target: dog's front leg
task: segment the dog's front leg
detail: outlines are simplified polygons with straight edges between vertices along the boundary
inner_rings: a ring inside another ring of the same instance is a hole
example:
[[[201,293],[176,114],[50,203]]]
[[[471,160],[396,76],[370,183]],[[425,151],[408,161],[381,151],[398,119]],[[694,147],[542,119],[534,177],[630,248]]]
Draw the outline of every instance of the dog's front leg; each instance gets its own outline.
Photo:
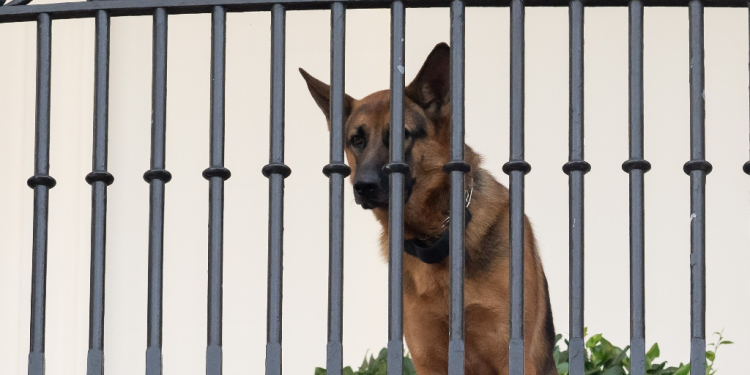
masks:
[[[448,371],[448,328],[447,319],[442,319],[436,316],[424,316],[424,311],[419,311],[422,316],[418,316],[414,310],[405,305],[404,318],[404,331],[406,342],[418,375],[447,375]]]

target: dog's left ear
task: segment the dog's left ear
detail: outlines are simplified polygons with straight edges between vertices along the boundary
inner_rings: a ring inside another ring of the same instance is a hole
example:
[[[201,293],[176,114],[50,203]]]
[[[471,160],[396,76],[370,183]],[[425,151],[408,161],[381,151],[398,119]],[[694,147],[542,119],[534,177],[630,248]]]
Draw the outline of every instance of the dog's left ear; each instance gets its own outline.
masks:
[[[444,43],[440,43],[434,47],[416,77],[405,89],[405,95],[422,107],[429,113],[436,116],[440,114],[440,108],[445,104],[450,103],[450,47]]]
[[[306,82],[311,95],[324,114],[328,123],[328,127],[330,131],[330,117],[329,113],[330,109],[330,86],[324,83],[312,76],[300,67],[299,70]],[[354,101],[354,99],[348,95],[344,93],[344,122],[348,118],[351,112]]]

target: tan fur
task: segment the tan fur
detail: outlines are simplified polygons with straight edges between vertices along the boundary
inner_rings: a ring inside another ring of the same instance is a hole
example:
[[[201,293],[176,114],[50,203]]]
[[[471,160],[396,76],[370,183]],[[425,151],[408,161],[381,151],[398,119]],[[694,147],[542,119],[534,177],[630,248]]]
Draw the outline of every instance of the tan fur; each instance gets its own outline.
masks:
[[[481,166],[481,157],[467,146],[465,150],[465,161],[472,166],[465,178],[465,186],[474,185],[470,207],[472,218],[466,227],[465,250],[468,254],[465,279],[465,374],[508,374],[509,320],[509,192]],[[448,214],[450,184],[448,174],[441,169],[449,160],[449,103],[440,102],[434,94],[441,87],[433,82],[421,87],[425,77],[439,74],[428,69],[445,70],[439,65],[446,46],[438,44],[415,81],[407,89],[405,104],[405,129],[414,132],[417,123],[425,124],[426,135],[419,139],[405,141],[412,157],[411,176],[416,181],[405,207],[405,239],[437,237],[446,229],[440,227]],[[447,374],[450,289],[448,259],[436,264],[427,264],[410,255],[404,254],[403,262],[404,282],[404,334],[418,374]],[[550,364],[552,347],[545,326],[548,302],[546,283],[530,223],[526,220],[524,258],[525,284],[524,298],[525,375],[556,375],[557,371]],[[386,90],[374,93],[358,101],[346,96],[348,115],[344,132],[346,140],[356,128],[363,126],[371,139],[375,139],[389,129],[390,111],[390,93]],[[355,179],[359,161],[387,157],[387,146],[378,141],[360,152],[350,147],[346,148],[347,159]],[[388,260],[388,207],[376,207],[373,213],[382,226],[381,251],[384,259]],[[302,71],[312,94],[323,110],[327,103],[327,86]],[[485,246],[495,236],[495,246]]]

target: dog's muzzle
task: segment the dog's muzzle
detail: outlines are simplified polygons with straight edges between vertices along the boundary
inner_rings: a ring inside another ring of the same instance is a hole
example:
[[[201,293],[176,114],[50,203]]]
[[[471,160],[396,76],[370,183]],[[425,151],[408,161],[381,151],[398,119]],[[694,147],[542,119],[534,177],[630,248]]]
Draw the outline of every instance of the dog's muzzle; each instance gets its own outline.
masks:
[[[366,209],[371,209],[379,207],[388,207],[388,197],[387,184],[384,188],[378,180],[360,180],[354,183],[355,202]]]
[[[381,172],[377,173],[364,174],[356,177],[353,185],[355,198],[355,202],[360,205],[365,209],[383,208],[387,208],[389,203],[389,178],[387,174]],[[404,203],[408,201],[416,180],[407,176],[404,183],[405,190],[404,199]]]

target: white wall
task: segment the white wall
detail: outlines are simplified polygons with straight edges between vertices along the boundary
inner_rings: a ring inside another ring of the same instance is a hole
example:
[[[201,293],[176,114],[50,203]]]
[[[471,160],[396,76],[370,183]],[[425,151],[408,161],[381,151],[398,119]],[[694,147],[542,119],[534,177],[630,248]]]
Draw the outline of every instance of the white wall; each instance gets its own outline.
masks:
[[[267,250],[267,181],[259,172],[268,159],[270,15],[266,12],[228,16],[226,164],[234,176],[226,182],[224,292],[224,358],[226,375],[261,371],[264,365]],[[210,15],[170,16],[167,164],[175,179],[167,185],[165,257],[164,342],[164,374],[202,374],[205,364],[207,237],[207,185],[200,172],[208,166]],[[659,341],[664,358],[672,362],[689,360],[689,181],[681,166],[689,159],[688,34],[687,9],[646,9],[646,158],[654,165],[646,180],[647,214],[647,342]],[[737,344],[722,349],[717,360],[721,375],[741,373],[750,333],[747,266],[750,259],[748,179],[740,167],[748,158],[748,30],[746,9],[706,9],[706,59],[707,157],[714,167],[707,184],[707,333],[721,330]],[[327,180],[320,172],[328,157],[328,137],[324,120],[296,69],[301,66],[325,81],[329,73],[329,11],[287,13],[286,163],[294,170],[286,182],[283,367],[288,374],[304,374],[325,363],[327,288]],[[105,350],[107,374],[141,374],[145,364],[147,267],[148,186],[141,177],[150,165],[151,18],[124,17],[112,19],[109,169],[117,179],[109,189],[108,211]],[[50,198],[46,359],[48,374],[78,374],[85,371],[88,323],[90,190],[83,178],[91,170],[93,63],[93,19],[53,21],[52,120],[51,174],[59,181]],[[594,167],[586,178],[586,322],[590,332],[602,332],[617,345],[626,346],[629,336],[628,177],[619,167],[628,156],[627,9],[586,9],[586,158]],[[33,170],[35,58],[35,24],[0,24],[0,171],[0,374],[26,373],[31,261],[32,190],[24,185]],[[568,99],[568,10],[530,8],[526,17],[526,155],[534,170],[527,177],[526,209],[535,227],[550,284],[556,329],[568,332],[567,176],[560,169],[567,159]],[[486,165],[501,182],[508,183],[500,168],[508,156],[508,10],[467,9],[466,142],[486,156]],[[367,349],[374,352],[385,345],[387,321],[387,266],[380,260],[376,245],[379,229],[371,214],[359,208],[346,190],[344,363],[358,366]],[[389,18],[388,10],[347,12],[347,92],[357,98],[388,86]],[[435,43],[449,40],[448,9],[407,10],[407,80],[412,78]]]

